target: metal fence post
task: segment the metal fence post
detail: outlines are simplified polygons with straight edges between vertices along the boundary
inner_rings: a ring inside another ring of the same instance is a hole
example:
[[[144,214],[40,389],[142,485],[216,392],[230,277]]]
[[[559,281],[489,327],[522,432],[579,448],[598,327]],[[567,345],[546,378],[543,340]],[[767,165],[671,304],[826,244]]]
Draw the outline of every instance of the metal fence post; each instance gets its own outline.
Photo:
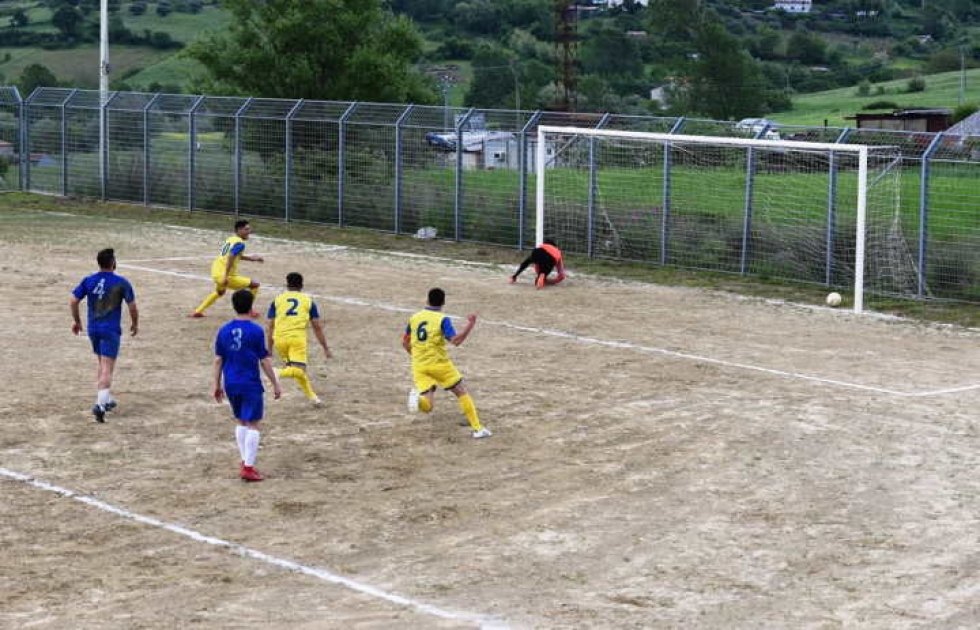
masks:
[[[662,202],[660,265],[667,265],[669,258],[669,225],[671,209],[671,180],[672,174],[671,143],[664,143],[663,185]],[[685,121],[684,117],[679,117],[669,131],[668,134],[676,134],[682,127]]]
[[[827,224],[825,238],[825,284],[830,287],[833,283],[834,263],[834,253],[836,230],[836,204],[838,177],[837,159],[834,152],[829,153],[828,175]],[[835,144],[843,144],[851,129],[844,129],[835,141]]]
[[[596,140],[594,136],[589,137],[589,182],[587,214],[587,230],[586,234],[587,242],[587,254],[591,259],[594,255],[595,206],[598,189],[598,173],[596,161]],[[611,114],[605,112],[594,128],[601,129],[608,121],[611,117]]]
[[[100,130],[101,136],[100,141],[101,145],[104,149],[100,155],[100,188],[101,200],[104,202],[107,198],[109,175],[109,161],[108,157],[110,149],[109,140],[109,105],[119,94],[118,90],[102,104],[100,101]]]
[[[476,110],[472,108],[461,117],[456,126],[456,165],[454,195],[454,240],[459,241],[461,237],[461,213],[463,189],[462,185],[463,153],[464,149],[463,132],[465,126],[472,115]]]
[[[150,195],[150,164],[151,148],[150,150],[151,136],[149,126],[149,111],[161,95],[158,92],[147,104],[143,109],[143,199],[144,205],[149,205]]]
[[[196,126],[196,113],[198,109],[204,101],[205,96],[199,96],[188,112],[189,137],[188,146],[188,183],[187,200],[188,210],[192,211],[195,206],[196,152],[197,139]]]
[[[537,109],[522,128],[519,134],[518,159],[519,176],[518,213],[518,250],[523,252],[525,238],[524,234],[525,230],[527,205],[528,171],[527,153],[528,131],[537,124],[543,112]]]
[[[937,149],[943,137],[943,132],[938,132],[925,151],[922,156],[919,198],[919,230],[917,284],[917,296],[921,298],[925,295],[926,289],[928,218],[928,198],[931,168],[931,156]]]
[[[299,99],[287,114],[285,121],[285,162],[284,167],[285,171],[284,175],[285,179],[284,184],[284,221],[289,223],[290,217],[290,207],[291,205],[290,186],[292,175],[292,163],[293,159],[292,144],[292,119],[304,103],[304,99]]]
[[[754,147],[748,147],[746,154],[746,178],[744,194],[743,225],[739,268],[741,276],[747,274],[751,240],[752,220],[754,200],[754,185],[756,152]],[[763,138],[771,125],[765,124],[756,134],[753,139]]]
[[[78,91],[77,89],[72,89],[68,96],[62,102],[60,106],[61,110],[60,131],[61,142],[60,145],[62,159],[61,178],[61,192],[62,196],[67,196],[68,178],[68,162],[67,139],[67,131],[66,108],[67,104]]]
[[[338,226],[344,226],[344,182],[345,178],[346,122],[355,110],[359,103],[355,101],[351,103],[344,113],[338,121],[338,185],[337,200]]]
[[[414,104],[409,104],[404,111],[400,114],[395,123],[394,190],[394,233],[399,234],[402,230],[401,219],[402,215],[401,206],[403,178],[403,163],[402,154],[403,150],[402,133],[402,124],[407,116],[411,113],[414,108]]]
[[[26,172],[25,163],[27,163],[26,156],[26,105],[17,88],[13,87],[13,91],[17,99],[18,105],[18,162],[19,166],[18,179],[18,185],[21,192],[27,189],[25,182]]]
[[[241,115],[250,105],[252,101],[252,97],[248,97],[245,101],[236,111],[234,115],[234,133],[233,168],[233,186],[234,210],[236,218],[240,213],[241,185],[242,162],[241,139]]]

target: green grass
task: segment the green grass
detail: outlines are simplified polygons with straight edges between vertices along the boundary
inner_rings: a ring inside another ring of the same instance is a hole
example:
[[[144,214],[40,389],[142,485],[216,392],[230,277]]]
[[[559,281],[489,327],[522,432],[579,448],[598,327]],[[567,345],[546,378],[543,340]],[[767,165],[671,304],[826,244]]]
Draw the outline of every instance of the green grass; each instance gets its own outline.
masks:
[[[882,100],[894,102],[900,107],[943,107],[954,109],[959,103],[960,72],[956,71],[923,76],[927,90],[911,94],[906,91],[908,79],[903,79],[873,84],[870,96],[858,96],[854,86],[810,94],[797,95],[793,100],[793,110],[769,115],[771,119],[782,124],[812,126],[822,126],[825,120],[830,127],[855,127],[855,121],[844,119],[862,111],[863,105]],[[968,103],[980,103],[980,67],[966,71],[966,88],[964,101]],[[886,89],[884,94],[874,94],[878,85]]]
[[[230,14],[216,6],[210,5],[205,6],[201,12],[196,14],[173,12],[164,17],[156,15],[156,4],[149,4],[147,12],[140,16],[133,16],[125,8],[121,13],[123,21],[127,28],[135,34],[142,34],[145,29],[154,32],[165,32],[175,40],[185,43],[191,42],[210,31],[220,31],[228,26],[232,20]]]
[[[10,81],[16,80],[27,66],[34,64],[41,64],[49,68],[61,83],[82,89],[97,89],[99,82],[99,50],[97,46],[64,50],[46,50],[39,48],[0,48],[0,60],[9,52],[11,59],[0,64],[0,72]],[[116,80],[129,71],[152,67],[172,55],[173,51],[161,51],[144,47],[124,46],[113,46],[110,51],[110,59],[112,70],[111,79]]]

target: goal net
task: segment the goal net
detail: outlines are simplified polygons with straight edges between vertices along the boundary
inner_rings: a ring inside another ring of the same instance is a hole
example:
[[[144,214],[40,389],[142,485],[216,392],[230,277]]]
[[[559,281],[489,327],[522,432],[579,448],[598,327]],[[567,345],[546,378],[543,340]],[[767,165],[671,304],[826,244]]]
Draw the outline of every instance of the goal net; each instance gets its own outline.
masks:
[[[855,311],[862,311],[866,294],[915,295],[918,276],[913,252],[915,223],[902,217],[901,192],[902,162],[896,148],[786,140],[673,135],[606,129],[541,126],[531,149],[535,164],[536,190],[535,239],[554,238],[565,251],[603,258],[630,260],[819,284],[852,293]]]

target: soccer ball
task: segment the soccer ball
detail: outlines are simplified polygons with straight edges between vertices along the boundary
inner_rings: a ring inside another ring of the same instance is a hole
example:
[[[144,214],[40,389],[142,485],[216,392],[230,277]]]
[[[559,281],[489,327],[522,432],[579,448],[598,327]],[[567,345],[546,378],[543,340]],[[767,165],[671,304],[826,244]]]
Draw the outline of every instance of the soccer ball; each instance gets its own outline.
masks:
[[[839,293],[835,292],[830,292],[826,297],[826,303],[828,306],[835,307],[839,306],[842,302],[842,297]]]

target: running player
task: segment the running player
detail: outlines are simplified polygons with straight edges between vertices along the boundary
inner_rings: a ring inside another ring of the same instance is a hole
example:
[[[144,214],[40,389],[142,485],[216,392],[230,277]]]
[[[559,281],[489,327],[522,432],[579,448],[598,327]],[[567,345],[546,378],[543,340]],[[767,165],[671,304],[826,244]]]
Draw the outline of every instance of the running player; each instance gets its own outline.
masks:
[[[216,337],[212,392],[215,399],[220,403],[226,394],[237,422],[236,439],[241,457],[240,478],[246,481],[262,481],[263,477],[255,467],[260,441],[259,424],[263,416],[263,388],[259,372],[260,366],[273,386],[274,398],[279,399],[281,395],[281,386],[273,367],[265,342],[263,327],[249,320],[255,296],[248,290],[240,289],[233,294],[231,300],[237,317],[221,326]]]
[[[299,273],[293,272],[286,275],[287,290],[278,295],[268,309],[267,345],[274,348],[286,366],[278,372],[279,376],[292,378],[296,380],[309,401],[315,406],[320,406],[322,402],[313,389],[306,371],[307,361],[307,324],[311,327],[327,358],[333,356],[327,344],[320,320],[317,305],[308,294],[302,292],[303,286],[303,276]]]
[[[130,318],[130,334],[137,335],[139,314],[132,285],[123,277],[115,274],[116,262],[113,249],[103,249],[97,253],[98,272],[85,277],[73,291],[69,306],[73,322],[71,330],[77,336],[83,329],[80,317],[79,302],[87,298],[87,309],[88,335],[98,362],[97,379],[97,396],[92,411],[96,422],[104,422],[106,412],[115,408],[118,404],[111,394],[112,379],[121,341],[121,306],[123,301],[127,302]]]
[[[454,393],[473,433],[473,438],[484,438],[492,435],[491,431],[481,424],[472,398],[462,383],[463,377],[449,358],[446,348],[447,340],[455,346],[462,344],[474,328],[477,318],[476,314],[468,315],[465,329],[457,334],[449,317],[440,312],[446,300],[443,289],[433,288],[428,293],[427,307],[411,316],[402,338],[402,345],[411,357],[414,386],[409,395],[408,405],[411,412],[423,411],[427,413],[432,411],[434,394],[437,386]]]
[[[563,281],[566,276],[563,263],[562,253],[554,240],[545,238],[541,245],[533,249],[528,257],[522,262],[517,270],[509,279],[510,283],[515,283],[519,275],[530,265],[534,265],[536,275],[535,284],[539,290],[547,284],[557,284]],[[558,272],[554,279],[549,279],[548,275],[554,270]]]
[[[262,263],[264,259],[260,256],[245,255],[246,242],[253,231],[248,220],[237,220],[234,226],[235,235],[227,238],[221,249],[220,253],[213,261],[211,269],[211,276],[215,284],[213,292],[191,313],[189,317],[198,318],[205,317],[204,311],[215,303],[228,289],[235,290],[248,288],[256,297],[260,284],[248,277],[238,275],[238,262],[242,260]],[[258,317],[258,313],[252,312],[252,317]]]

